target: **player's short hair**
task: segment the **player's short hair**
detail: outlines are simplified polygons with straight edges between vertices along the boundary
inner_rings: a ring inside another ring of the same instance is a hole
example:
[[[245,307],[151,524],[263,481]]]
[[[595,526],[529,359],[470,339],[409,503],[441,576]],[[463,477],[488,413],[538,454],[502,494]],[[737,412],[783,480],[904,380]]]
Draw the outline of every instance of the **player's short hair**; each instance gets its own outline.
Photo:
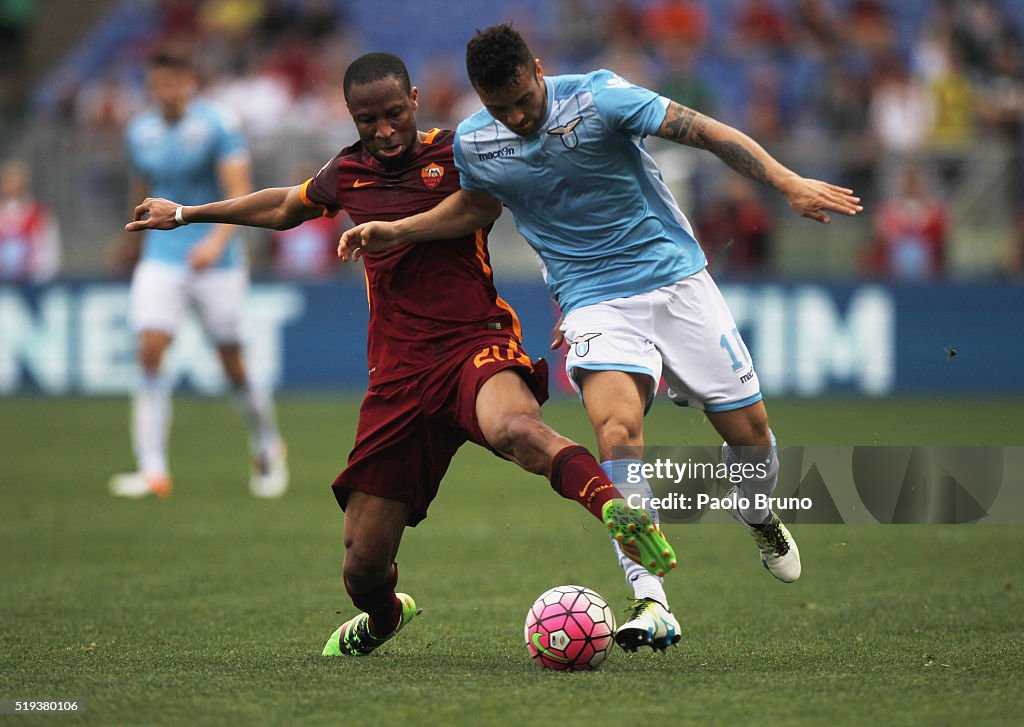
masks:
[[[149,69],[162,68],[185,71],[194,71],[194,65],[190,56],[187,52],[176,48],[158,47],[150,53],[147,59],[147,65]]]
[[[500,91],[514,84],[524,69],[532,70],[534,57],[522,36],[508,24],[500,24],[478,31],[467,44],[466,55],[467,76],[474,87],[487,91]]]
[[[404,90],[406,94],[411,94],[411,82],[407,68],[403,61],[398,56],[383,52],[371,52],[359,57],[348,66],[343,79],[343,92],[347,102],[352,86],[362,85],[388,78],[394,78]]]

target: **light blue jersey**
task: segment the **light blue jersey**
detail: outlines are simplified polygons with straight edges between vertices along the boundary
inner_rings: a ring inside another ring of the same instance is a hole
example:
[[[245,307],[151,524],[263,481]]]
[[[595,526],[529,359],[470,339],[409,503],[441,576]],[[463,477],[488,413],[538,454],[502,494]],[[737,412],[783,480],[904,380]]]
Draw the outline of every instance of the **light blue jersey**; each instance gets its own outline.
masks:
[[[206,101],[192,101],[180,121],[169,124],[156,109],[147,110],[133,119],[126,131],[126,150],[133,172],[147,181],[150,196],[167,198],[186,206],[201,204],[222,199],[224,195],[218,179],[218,165],[228,158],[248,153],[237,121],[223,109]],[[213,226],[208,224],[192,224],[169,231],[145,232],[142,260],[154,260],[178,266],[188,265],[188,251],[210,232]],[[244,265],[245,259],[240,233],[234,235],[216,267],[224,268]]]
[[[548,289],[565,314],[583,305],[649,292],[689,276],[706,267],[706,260],[689,223],[676,204],[641,139],[656,132],[664,121],[668,100],[648,90],[635,86],[605,69],[588,74],[545,77],[548,99],[547,117],[537,133],[523,137],[505,128],[484,109],[458,125],[454,154],[464,190],[487,192],[498,198],[512,211],[519,231],[540,257]]]

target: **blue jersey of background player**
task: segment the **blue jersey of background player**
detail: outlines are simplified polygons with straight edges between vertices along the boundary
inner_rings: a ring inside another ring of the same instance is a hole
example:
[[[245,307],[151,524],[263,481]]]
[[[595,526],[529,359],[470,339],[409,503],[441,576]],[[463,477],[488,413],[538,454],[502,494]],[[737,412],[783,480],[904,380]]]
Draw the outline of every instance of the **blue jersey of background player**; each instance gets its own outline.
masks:
[[[501,124],[485,109],[459,124],[454,151],[463,190],[492,193],[514,212],[517,228],[543,261],[546,284],[564,314],[580,306],[650,291],[699,272],[707,263],[690,224],[673,199],[642,139],[659,131],[669,101],[606,70],[586,74],[543,78],[547,98],[544,123],[526,137]],[[559,214],[550,214],[555,205]]]
[[[146,194],[134,197],[136,202],[144,196],[170,198],[187,206],[200,204],[232,195],[222,185],[223,165],[247,161],[248,153],[237,119],[228,111],[204,100],[190,100],[179,119],[168,120],[160,108],[149,109],[133,119],[126,131],[126,149],[132,172],[146,187]],[[191,250],[217,232],[215,224],[197,224],[181,227],[162,235],[145,234],[141,258],[181,266],[191,265]],[[225,239],[219,243],[221,254],[210,262],[211,267],[229,267],[244,265],[245,259],[240,232],[225,230]]]

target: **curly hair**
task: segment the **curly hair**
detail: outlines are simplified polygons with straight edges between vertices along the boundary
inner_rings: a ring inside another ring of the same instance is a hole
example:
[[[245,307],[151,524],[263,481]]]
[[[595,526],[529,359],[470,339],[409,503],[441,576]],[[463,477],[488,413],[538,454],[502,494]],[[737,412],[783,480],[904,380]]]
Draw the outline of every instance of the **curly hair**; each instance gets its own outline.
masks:
[[[343,79],[343,91],[347,102],[352,87],[356,85],[363,85],[387,78],[394,78],[408,95],[411,91],[411,84],[407,68],[403,61],[397,56],[389,53],[379,52],[372,52],[359,57],[348,66]]]
[[[466,55],[466,62],[468,77],[473,86],[484,91],[500,91],[515,83],[520,74],[525,70],[529,71],[533,66],[534,57],[521,35],[508,24],[500,24],[478,31],[467,44]]]

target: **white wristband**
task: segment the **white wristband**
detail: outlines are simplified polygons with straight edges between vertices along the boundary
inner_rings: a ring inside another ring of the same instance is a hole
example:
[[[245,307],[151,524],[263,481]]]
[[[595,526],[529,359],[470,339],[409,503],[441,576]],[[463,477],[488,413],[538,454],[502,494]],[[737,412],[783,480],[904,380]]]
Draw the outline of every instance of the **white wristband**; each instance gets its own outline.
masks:
[[[190,224],[183,219],[182,210],[183,212],[183,206],[179,206],[175,209],[174,218],[178,225],[185,225]]]

